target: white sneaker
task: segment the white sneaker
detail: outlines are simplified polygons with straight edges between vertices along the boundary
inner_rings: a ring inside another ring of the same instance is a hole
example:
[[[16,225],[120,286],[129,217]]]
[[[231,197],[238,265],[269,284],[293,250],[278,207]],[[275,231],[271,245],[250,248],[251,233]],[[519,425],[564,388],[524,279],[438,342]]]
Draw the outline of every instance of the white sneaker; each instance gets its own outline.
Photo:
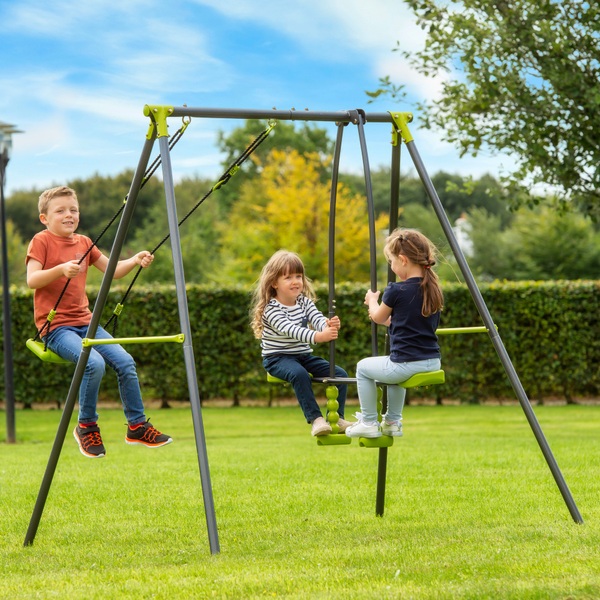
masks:
[[[381,430],[383,435],[397,437],[403,437],[402,425],[402,421],[388,421],[384,419],[381,425]]]
[[[311,432],[312,436],[318,436],[327,435],[332,433],[332,429],[329,423],[322,417],[318,417],[313,421],[312,426]]]
[[[345,430],[345,434],[347,437],[356,438],[362,437],[369,438],[377,438],[382,436],[378,422],[368,423],[359,418],[359,420],[351,425]],[[360,416],[358,412],[356,416]]]

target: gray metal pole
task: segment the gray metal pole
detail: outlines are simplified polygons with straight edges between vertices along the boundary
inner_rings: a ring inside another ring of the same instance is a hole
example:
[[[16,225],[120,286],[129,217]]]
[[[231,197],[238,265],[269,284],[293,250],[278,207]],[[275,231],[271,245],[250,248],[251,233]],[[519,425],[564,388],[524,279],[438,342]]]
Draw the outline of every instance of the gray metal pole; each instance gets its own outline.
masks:
[[[297,121],[315,121],[336,123],[341,122],[356,124],[359,112],[355,110],[339,111],[333,111],[289,110],[232,109],[220,108],[174,107],[168,115],[174,117],[221,118],[242,119],[267,119]],[[389,113],[367,113],[361,111],[367,122],[392,123],[392,119]]]
[[[12,324],[10,300],[10,287],[8,267],[8,245],[6,231],[6,220],[4,191],[6,167],[9,161],[7,149],[4,147],[0,160],[0,218],[2,241],[2,277],[3,299],[3,343],[4,365],[4,381],[6,416],[6,443],[16,443],[15,422],[15,402],[13,368],[12,329]]]
[[[400,164],[400,144],[398,143],[392,148],[389,221],[389,230],[390,234],[397,226],[398,222],[399,188]],[[385,505],[386,476],[387,468],[388,448],[379,448],[378,484],[377,482],[376,511],[376,516],[383,516]],[[384,385],[382,400],[382,412],[387,411],[387,398],[388,388]],[[386,331],[385,342],[385,353],[389,355],[390,349],[390,344],[389,333]],[[388,265],[388,282],[395,281],[395,275]]]
[[[368,216],[369,234],[370,278],[370,286],[373,291],[378,289],[377,276],[377,244],[375,224],[375,215],[370,166],[364,129],[365,115],[364,111],[357,111],[358,115],[356,121],[362,158],[364,174]],[[376,517],[384,515],[387,468],[388,447],[381,447],[378,453],[378,465],[376,491]],[[377,324],[371,323],[372,356],[378,356]]]
[[[502,363],[537,441],[574,521],[579,524],[584,522],[547,442],[511,360],[497,331],[495,325],[456,238],[454,232],[431,180],[426,170],[413,140],[406,144],[416,169],[425,187],[431,203],[453,252],[478,311],[488,331],[491,340]]]
[[[181,331],[185,337],[183,345],[184,360],[186,369],[199,466],[210,549],[212,554],[216,554],[220,551],[215,511],[203,423],[194,356],[183,265],[171,163],[167,136],[161,136],[159,140],[168,219],[177,297]]]
[[[25,546],[32,545],[42,516],[43,511],[64,442],[80,387],[92,347],[87,346],[82,349],[70,386],[57,432],[24,542]],[[155,138],[146,140],[142,153],[132,184],[113,244],[108,263],[93,311],[88,331],[88,338],[94,338],[97,330],[111,285],[116,267],[133,213],[145,171]]]
[[[330,201],[328,243],[329,248],[328,259],[328,285],[329,289],[328,306],[328,317],[332,318],[336,312],[335,300],[336,296],[335,289],[335,242],[337,203],[337,196],[339,173],[339,169],[343,136],[344,124],[338,122],[338,127],[333,158],[330,197]],[[335,340],[331,340],[329,347],[330,377],[335,377]]]

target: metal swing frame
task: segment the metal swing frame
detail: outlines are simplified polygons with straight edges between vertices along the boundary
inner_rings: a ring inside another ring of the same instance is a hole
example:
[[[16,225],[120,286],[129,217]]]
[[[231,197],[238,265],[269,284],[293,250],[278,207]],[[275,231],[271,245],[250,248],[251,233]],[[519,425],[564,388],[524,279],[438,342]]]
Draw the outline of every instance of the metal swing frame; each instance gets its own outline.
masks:
[[[371,287],[377,289],[375,222],[369,162],[364,127],[367,122],[392,124],[390,229],[397,226],[400,173],[400,159],[401,141],[405,144],[461,271],[486,330],[503,366],[540,448],[575,523],[584,522],[550,448],[457,240],[439,197],[422,161],[408,126],[413,116],[405,112],[368,113],[359,109],[333,112],[281,110],[199,108],[145,105],[144,114],[151,121],[115,238],[89,326],[88,340],[94,339],[107,298],[154,143],[158,139],[160,151],[181,332],[184,340],[182,344],[196,443],[210,550],[213,555],[220,552],[218,534],[195,365],[188,307],[169,146],[168,119],[172,117],[186,118],[264,119],[270,121],[313,121],[357,125],[363,165],[369,223]],[[25,539],[24,546],[33,544],[72,414],[79,388],[93,343],[84,345],[73,376],[56,436]],[[379,453],[376,515],[383,515],[387,458],[387,447],[381,447]],[[329,312],[335,311],[334,250],[330,243],[330,281]],[[332,187],[337,187],[342,127],[338,128]],[[372,323],[372,351],[377,354],[377,326]],[[334,236],[335,226],[333,213],[330,217],[330,239]],[[335,208],[335,190],[332,189],[331,205]]]

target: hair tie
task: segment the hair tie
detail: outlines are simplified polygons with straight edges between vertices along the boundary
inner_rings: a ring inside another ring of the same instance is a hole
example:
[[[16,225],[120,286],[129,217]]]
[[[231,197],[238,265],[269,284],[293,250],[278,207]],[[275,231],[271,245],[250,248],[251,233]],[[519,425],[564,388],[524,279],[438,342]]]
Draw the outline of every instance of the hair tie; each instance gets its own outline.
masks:
[[[425,265],[424,266],[425,269],[430,269],[431,267],[431,265],[429,264],[427,264]]]

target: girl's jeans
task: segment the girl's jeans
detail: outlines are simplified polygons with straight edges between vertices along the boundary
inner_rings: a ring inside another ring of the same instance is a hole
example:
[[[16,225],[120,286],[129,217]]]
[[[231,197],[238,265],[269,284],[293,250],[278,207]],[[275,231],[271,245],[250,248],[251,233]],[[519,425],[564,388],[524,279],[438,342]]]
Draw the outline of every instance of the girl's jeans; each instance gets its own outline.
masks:
[[[115,344],[92,346],[79,391],[79,423],[92,423],[98,420],[97,403],[100,384],[105,372],[106,364],[116,372],[121,400],[126,418],[129,425],[136,425],[146,420],[135,363],[131,355],[126,352],[122,346]],[[81,339],[87,336],[88,325],[80,327],[66,326],[58,327],[49,333],[45,339],[49,348],[60,356],[76,364],[82,351]],[[113,337],[101,327],[97,328],[96,339],[110,339]]]
[[[312,423],[317,418],[322,416],[321,410],[316,401],[311,381],[311,375],[315,377],[330,377],[330,363],[326,360],[312,354],[302,354],[298,355],[288,354],[266,355],[263,359],[263,366],[269,374],[291,383],[300,406],[308,423]],[[343,419],[347,392],[347,384],[341,384],[337,386],[339,392],[338,397],[339,408],[337,413]],[[336,377],[348,377],[346,371],[337,365],[334,372]]]
[[[378,421],[377,400],[377,382],[388,384],[387,389],[387,409],[386,418],[389,422],[402,420],[402,413],[406,392],[405,388],[393,384],[404,381],[416,373],[439,370],[442,362],[437,358],[411,362],[397,363],[391,361],[389,356],[379,356],[362,359],[357,365],[357,387],[363,422],[372,423]]]

